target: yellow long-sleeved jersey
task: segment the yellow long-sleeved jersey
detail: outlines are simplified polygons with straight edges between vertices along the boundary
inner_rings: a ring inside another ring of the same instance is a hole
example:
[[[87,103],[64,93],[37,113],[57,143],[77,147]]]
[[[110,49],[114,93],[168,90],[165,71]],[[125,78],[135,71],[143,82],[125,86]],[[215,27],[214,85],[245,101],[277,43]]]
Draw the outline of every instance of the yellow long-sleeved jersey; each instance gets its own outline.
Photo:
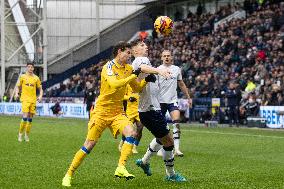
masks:
[[[137,77],[136,75],[132,74],[133,69],[131,65],[125,64],[124,66],[120,65],[115,59],[108,62],[103,67],[101,75],[101,83],[100,94],[96,102],[95,107],[91,113],[91,117],[94,113],[95,114],[102,117],[104,119],[113,119],[113,117],[119,114],[124,114],[123,105],[123,101],[126,89],[127,84],[129,84],[135,92],[140,92],[146,84],[145,80],[138,82],[136,81]]]

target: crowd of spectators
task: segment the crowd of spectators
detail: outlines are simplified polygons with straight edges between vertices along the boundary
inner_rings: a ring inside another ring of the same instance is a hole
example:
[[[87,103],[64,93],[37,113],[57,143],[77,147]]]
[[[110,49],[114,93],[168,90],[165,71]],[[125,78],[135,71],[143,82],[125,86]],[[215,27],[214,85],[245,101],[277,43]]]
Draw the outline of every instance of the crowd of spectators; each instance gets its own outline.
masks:
[[[185,19],[175,21],[175,28],[172,35],[166,37],[153,35],[149,42],[149,57],[152,64],[155,66],[161,65],[160,54],[162,49],[167,49],[171,50],[174,56],[174,64],[181,67],[184,81],[190,90],[191,96],[195,98],[208,97],[222,98],[226,99],[227,106],[237,106],[241,110],[245,109],[249,111],[250,107],[254,107],[253,103],[264,105],[284,105],[284,26],[284,5],[280,3],[266,3],[260,6],[255,0],[245,1],[243,7],[238,4],[233,6],[229,5],[222,8],[214,14],[207,13],[201,14],[195,14],[189,13]],[[104,60],[101,63],[87,69],[82,69],[78,74],[49,90],[46,95],[49,96],[84,96],[84,91],[90,85],[95,88],[96,94],[99,94],[100,78],[100,73]],[[246,11],[246,17],[242,19],[234,19],[228,22],[220,24],[217,28],[214,29],[214,23],[241,8]]]
[[[92,67],[88,68],[84,68],[80,70],[80,72],[70,78],[67,79],[63,82],[54,86],[48,90],[46,92],[45,96],[48,97],[84,97],[87,88],[88,89],[93,89],[93,90],[97,97],[99,94],[100,80],[100,76],[102,68],[106,61],[103,60],[97,64],[94,64]]]

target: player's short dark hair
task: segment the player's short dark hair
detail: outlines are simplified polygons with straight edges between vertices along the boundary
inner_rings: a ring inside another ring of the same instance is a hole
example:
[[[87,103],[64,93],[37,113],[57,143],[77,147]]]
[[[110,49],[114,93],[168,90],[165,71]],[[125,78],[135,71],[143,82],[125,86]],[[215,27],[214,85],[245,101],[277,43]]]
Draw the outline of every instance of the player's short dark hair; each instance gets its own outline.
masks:
[[[29,61],[28,63],[27,61],[27,66],[30,65],[32,65],[34,68],[34,62],[33,61]]]
[[[167,51],[171,53],[172,55],[172,51],[169,49],[164,49],[160,52],[163,53],[165,51]]]
[[[113,48],[113,56],[116,57],[118,53],[119,48],[121,51],[125,51],[127,49],[125,48],[130,48],[130,44],[124,41],[121,41],[117,43]]]
[[[143,41],[139,39],[137,39],[133,40],[131,43],[130,41],[130,46],[131,48],[138,45],[139,43],[143,42]]]

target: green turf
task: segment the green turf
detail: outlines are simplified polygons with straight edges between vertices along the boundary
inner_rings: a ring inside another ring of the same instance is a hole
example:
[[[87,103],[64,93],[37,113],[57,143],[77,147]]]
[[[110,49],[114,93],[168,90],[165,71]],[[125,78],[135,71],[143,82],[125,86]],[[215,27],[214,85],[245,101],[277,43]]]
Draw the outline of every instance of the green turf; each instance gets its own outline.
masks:
[[[149,177],[145,176],[140,169],[136,167],[134,161],[142,156],[153,136],[145,129],[144,136],[138,149],[140,154],[132,156],[129,160],[127,165],[129,172],[136,174],[136,179],[129,181],[121,180],[113,177],[119,154],[117,150],[118,140],[114,140],[107,129],[102,138],[91,154],[87,157],[74,176],[73,188],[148,188],[162,189],[169,188],[243,188],[284,188],[284,132],[282,131],[241,128],[208,128],[184,125],[182,132],[181,150],[185,153],[185,157],[176,159],[175,164],[176,170],[184,175],[190,180],[186,183],[169,183],[163,180],[165,173],[162,158],[154,157],[151,163],[153,175]],[[33,122],[33,126],[29,143],[17,142],[17,133],[20,117],[14,117],[0,116],[0,188],[61,188],[61,181],[75,153],[81,146],[85,138],[87,130],[87,121],[79,119],[45,118],[36,117]]]

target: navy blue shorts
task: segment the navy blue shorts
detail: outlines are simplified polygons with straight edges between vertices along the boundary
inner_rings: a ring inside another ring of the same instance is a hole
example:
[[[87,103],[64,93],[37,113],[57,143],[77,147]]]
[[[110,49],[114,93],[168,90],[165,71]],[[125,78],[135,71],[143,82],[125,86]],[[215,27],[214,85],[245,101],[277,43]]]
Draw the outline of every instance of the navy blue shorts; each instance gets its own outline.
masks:
[[[169,113],[175,110],[179,110],[178,105],[177,107],[177,103],[168,103],[170,104],[166,103],[160,103],[162,115],[163,114],[165,117],[167,110]]]
[[[165,118],[162,114],[161,111],[157,111],[151,110],[153,111],[143,112],[139,112],[139,115],[141,123],[157,138],[161,138],[167,135],[169,132],[170,131],[167,125],[167,122]]]

